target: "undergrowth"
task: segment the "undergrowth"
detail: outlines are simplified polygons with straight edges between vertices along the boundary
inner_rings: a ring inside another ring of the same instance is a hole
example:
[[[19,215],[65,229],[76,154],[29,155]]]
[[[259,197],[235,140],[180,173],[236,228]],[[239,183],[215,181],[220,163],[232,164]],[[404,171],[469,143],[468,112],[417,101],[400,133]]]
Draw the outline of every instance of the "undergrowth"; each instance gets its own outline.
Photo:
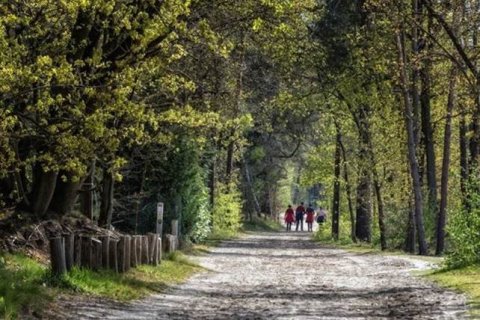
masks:
[[[480,318],[480,264],[470,266],[456,269],[446,269],[438,270],[426,276],[446,288],[447,288],[466,293],[470,300],[469,306],[473,318]]]
[[[29,313],[34,312],[46,301],[51,299],[51,295],[45,286],[45,282],[48,272],[46,267],[23,255],[12,255],[9,254],[0,256],[0,318],[9,319],[16,319],[21,311]]]
[[[52,276],[48,268],[32,259],[22,255],[5,255],[1,257],[0,272],[0,318],[9,319],[18,319],[21,315],[32,314],[38,311],[58,293],[93,295],[123,301],[142,298],[151,293],[160,292],[167,287],[181,282],[201,268],[189,260],[181,252],[176,252],[165,257],[159,266],[142,265],[132,269],[124,274],[118,274],[109,270],[94,271],[80,268],[75,268],[60,278]]]
[[[243,231],[248,231],[253,232],[258,231],[275,232],[279,231],[283,229],[282,225],[277,221],[270,218],[260,219],[262,218],[255,217],[250,221],[245,221],[243,225]]]

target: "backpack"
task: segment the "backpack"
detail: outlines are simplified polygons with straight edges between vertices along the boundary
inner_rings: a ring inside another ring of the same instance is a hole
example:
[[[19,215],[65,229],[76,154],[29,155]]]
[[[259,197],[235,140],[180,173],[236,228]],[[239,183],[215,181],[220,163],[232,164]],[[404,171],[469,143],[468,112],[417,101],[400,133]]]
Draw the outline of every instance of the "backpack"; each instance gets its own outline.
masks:
[[[321,215],[319,215],[318,217],[317,215],[316,222],[320,224],[321,224],[325,222],[325,216]]]

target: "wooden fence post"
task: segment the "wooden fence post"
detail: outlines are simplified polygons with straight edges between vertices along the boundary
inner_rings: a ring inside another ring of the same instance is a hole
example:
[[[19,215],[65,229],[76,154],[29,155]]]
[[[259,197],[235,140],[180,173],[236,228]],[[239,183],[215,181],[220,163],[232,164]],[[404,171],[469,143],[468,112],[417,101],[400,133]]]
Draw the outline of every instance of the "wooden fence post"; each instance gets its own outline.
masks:
[[[102,256],[103,252],[102,247],[102,243],[99,239],[93,238],[92,239],[92,256],[91,254],[92,259],[91,264],[91,268],[95,270],[100,270],[102,267]]]
[[[140,264],[139,262],[139,258],[141,253],[141,239],[139,236],[135,235],[136,236],[132,236],[131,241],[131,267],[138,267],[136,266]]]
[[[74,265],[78,267],[81,267],[82,255],[82,236],[80,235],[75,235],[74,246]]]
[[[173,236],[177,236],[178,238],[179,234],[179,221],[177,220],[172,220],[171,223],[171,233]]]
[[[73,268],[74,264],[74,245],[75,237],[73,233],[72,234],[68,234],[64,235],[65,251],[66,270],[69,271]]]
[[[155,239],[157,235],[155,234],[150,233],[149,235],[148,233],[148,243],[149,247],[148,256],[148,263],[150,264],[154,264],[155,250],[156,245],[156,241]]]
[[[162,255],[162,240],[160,236],[158,234],[156,237],[157,244],[156,242],[156,260],[155,265],[157,265],[161,263]]]
[[[121,236],[119,241],[118,244],[117,250],[118,254],[117,259],[118,257],[118,272],[122,273],[126,271],[125,268],[126,248],[126,238],[123,236]]]
[[[125,272],[129,270],[130,266],[130,241],[131,241],[129,236],[121,236],[118,245],[118,266],[119,272]]]
[[[99,239],[102,243],[102,254],[101,265],[103,269],[108,269],[110,264],[109,265],[110,255],[110,236],[106,235],[108,236],[103,236],[99,237]]]
[[[65,246],[63,237],[57,237],[50,239],[51,262],[53,274],[57,275],[61,275],[67,272],[65,257]]]
[[[172,253],[176,251],[177,247],[176,241],[177,237],[170,234],[166,234],[164,238],[165,242],[164,246],[167,253]]]
[[[160,237],[162,236],[163,228],[163,221],[164,209],[164,205],[162,202],[158,202],[160,203],[157,203],[157,214],[156,229],[156,233],[160,235]]]
[[[125,266],[125,271],[127,271],[130,269],[131,265],[131,236],[126,236],[125,245],[126,243],[126,249],[125,262],[124,260]]]
[[[113,270],[117,273],[119,272],[118,263],[118,253],[117,249],[119,241],[120,240],[114,239],[110,239],[109,244],[109,256],[108,261],[109,263],[108,268],[112,269]]]
[[[142,248],[141,263],[144,264],[149,264],[149,245],[148,236],[142,236],[141,239],[142,244]]]
[[[93,254],[92,245],[92,237],[83,235],[81,238],[81,267],[86,268],[92,268],[92,252]]]
[[[159,244],[158,240],[159,238],[157,234],[152,234],[150,240],[150,244],[153,248],[152,249],[151,264],[155,266],[157,266],[159,263],[159,259],[161,248],[158,246]]]

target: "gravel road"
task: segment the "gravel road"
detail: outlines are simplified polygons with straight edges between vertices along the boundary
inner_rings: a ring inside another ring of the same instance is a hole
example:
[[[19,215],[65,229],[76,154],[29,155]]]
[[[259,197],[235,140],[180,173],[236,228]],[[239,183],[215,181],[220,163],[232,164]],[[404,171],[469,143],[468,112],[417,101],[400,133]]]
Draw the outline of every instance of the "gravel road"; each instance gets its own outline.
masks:
[[[394,257],[371,254],[353,253],[325,247],[311,241],[309,233],[287,233],[255,233],[236,240],[224,242],[220,247],[214,248],[210,254],[198,258],[198,262],[208,270],[196,275],[184,284],[168,289],[165,293],[152,296],[146,299],[128,304],[121,304],[89,301],[85,303],[67,302],[67,308],[72,319],[254,319],[466,319],[466,297],[443,289],[411,274],[411,271],[429,268],[429,263],[409,257]]]

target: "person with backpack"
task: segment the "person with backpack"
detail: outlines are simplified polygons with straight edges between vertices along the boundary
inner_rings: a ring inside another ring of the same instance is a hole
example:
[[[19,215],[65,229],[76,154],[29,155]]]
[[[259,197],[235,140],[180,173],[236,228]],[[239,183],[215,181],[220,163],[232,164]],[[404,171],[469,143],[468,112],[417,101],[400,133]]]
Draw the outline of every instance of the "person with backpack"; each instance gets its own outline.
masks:
[[[300,225],[301,227],[301,231],[303,231],[303,225],[304,215],[306,211],[303,202],[301,202],[300,206],[297,207],[295,212],[296,212],[295,218],[296,222],[296,231],[298,231]]]
[[[313,224],[314,220],[315,212],[311,204],[310,203],[308,207],[306,210],[306,221],[308,229],[308,232],[313,232]]]
[[[319,225],[321,225],[326,222],[327,214],[325,210],[321,207],[320,207],[317,215],[316,220]]]
[[[294,212],[291,205],[288,205],[288,208],[285,213],[284,218],[286,225],[286,231],[291,231],[292,223],[295,221]]]

